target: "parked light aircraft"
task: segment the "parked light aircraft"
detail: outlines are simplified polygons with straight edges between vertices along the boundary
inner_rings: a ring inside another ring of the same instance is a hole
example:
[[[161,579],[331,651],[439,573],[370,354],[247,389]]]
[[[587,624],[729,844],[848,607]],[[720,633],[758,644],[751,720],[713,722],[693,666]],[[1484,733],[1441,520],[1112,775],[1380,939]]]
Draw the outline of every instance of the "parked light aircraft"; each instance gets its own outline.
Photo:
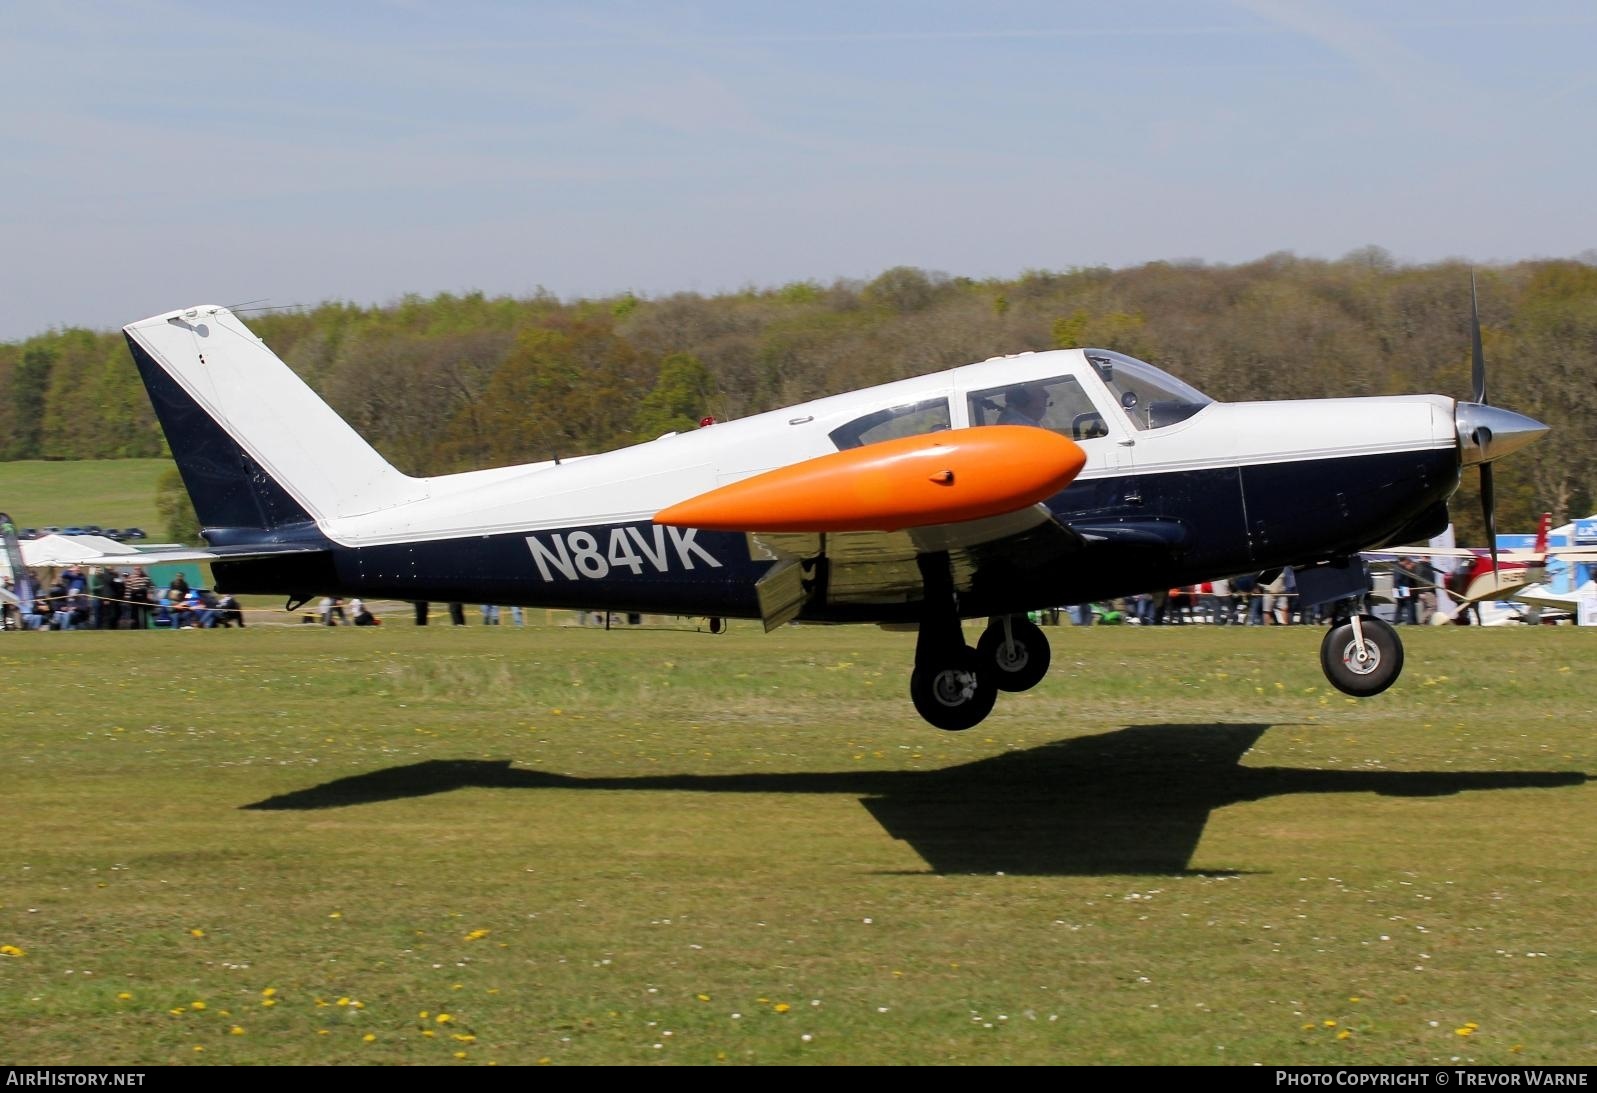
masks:
[[[1480,465],[1489,505],[1491,462],[1547,431],[1538,421],[1487,405],[1477,326],[1473,401],[1437,395],[1221,404],[1150,364],[1100,348],[1023,353],[802,404],[602,454],[428,478],[408,477],[387,463],[226,308],[201,305],[132,323],[124,331],[202,525],[208,549],[184,556],[210,561],[219,591],[286,594],[294,601],[324,594],[757,618],[770,630],[791,620],[909,625],[919,630],[909,688],[916,710],[940,729],[967,729],[987,716],[999,692],[1032,688],[1049,669],[1049,642],[1024,612],[1287,566],[1298,567],[1298,586],[1364,588],[1360,551],[1422,539],[1440,531],[1463,465]],[[1395,630],[1370,616],[1339,616],[1324,636],[1320,659],[1330,681],[1352,695],[1376,694],[1397,679],[1403,652]],[[962,619],[989,619],[974,648],[966,643]]]
[[[1542,513],[1533,545],[1528,549],[1494,551],[1489,548],[1403,547],[1374,553],[1369,557],[1375,566],[1389,566],[1388,558],[1397,557],[1422,558],[1439,569],[1454,568],[1440,585],[1419,580],[1414,587],[1433,589],[1437,594],[1440,608],[1436,622],[1456,621],[1459,611],[1494,601],[1514,601],[1555,610],[1573,610],[1575,597],[1541,594],[1535,599],[1527,598],[1526,593],[1546,581],[1548,560],[1597,562],[1597,551],[1590,547],[1548,547],[1552,513]]]

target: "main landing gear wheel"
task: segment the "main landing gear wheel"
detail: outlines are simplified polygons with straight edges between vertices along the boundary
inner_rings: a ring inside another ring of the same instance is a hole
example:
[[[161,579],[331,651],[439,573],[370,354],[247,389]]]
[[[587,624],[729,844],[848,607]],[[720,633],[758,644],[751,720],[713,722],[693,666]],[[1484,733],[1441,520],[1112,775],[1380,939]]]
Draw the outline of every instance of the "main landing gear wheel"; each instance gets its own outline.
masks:
[[[1322,667],[1327,678],[1338,690],[1356,697],[1368,697],[1383,692],[1396,681],[1403,667],[1404,655],[1401,640],[1393,627],[1370,615],[1361,615],[1355,619],[1333,625],[1322,641],[1321,654]]]
[[[924,719],[937,728],[949,731],[961,731],[980,723],[993,709],[997,691],[986,668],[986,661],[972,648],[964,646],[950,652],[936,664],[915,667],[910,680],[910,694],[916,709]]]
[[[1009,634],[1006,642],[1006,619],[994,618],[979,640],[976,653],[990,670],[996,687],[1002,691],[1017,692],[1028,690],[1043,681],[1051,662],[1051,649],[1048,639],[1041,629],[1024,617],[1012,617],[1007,620]]]

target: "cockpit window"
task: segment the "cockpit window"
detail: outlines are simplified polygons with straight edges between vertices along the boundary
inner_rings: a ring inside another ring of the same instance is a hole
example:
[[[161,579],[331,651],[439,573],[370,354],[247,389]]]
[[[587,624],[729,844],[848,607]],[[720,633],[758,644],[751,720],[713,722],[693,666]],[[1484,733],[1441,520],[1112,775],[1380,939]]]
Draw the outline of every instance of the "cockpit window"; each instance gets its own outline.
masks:
[[[839,450],[853,448],[873,443],[947,429],[951,426],[949,402],[944,398],[875,411],[832,430],[829,436]]]
[[[1108,435],[1104,420],[1074,376],[1063,376],[992,388],[972,393],[969,397],[970,421],[973,426],[1018,424],[1044,427],[1075,440],[1085,440]]]
[[[1161,428],[1187,419],[1212,402],[1210,398],[1178,379],[1143,361],[1111,351],[1088,348],[1084,352],[1135,428],[1141,430]]]

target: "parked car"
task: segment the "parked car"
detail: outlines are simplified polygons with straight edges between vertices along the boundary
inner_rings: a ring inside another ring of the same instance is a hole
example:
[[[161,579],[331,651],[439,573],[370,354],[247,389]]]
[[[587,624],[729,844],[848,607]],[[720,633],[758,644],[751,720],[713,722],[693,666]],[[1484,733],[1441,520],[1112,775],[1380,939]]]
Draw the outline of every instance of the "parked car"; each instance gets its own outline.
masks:
[[[131,527],[124,530],[122,534],[123,539],[128,540],[143,540],[148,538],[147,534],[143,529],[136,527]]]

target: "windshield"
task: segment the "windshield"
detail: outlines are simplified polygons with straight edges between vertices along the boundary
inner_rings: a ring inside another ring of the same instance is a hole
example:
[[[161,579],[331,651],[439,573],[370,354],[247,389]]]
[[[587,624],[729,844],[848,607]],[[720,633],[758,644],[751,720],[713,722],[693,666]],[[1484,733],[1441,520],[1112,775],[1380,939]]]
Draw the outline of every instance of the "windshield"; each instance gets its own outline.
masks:
[[[1141,430],[1161,428],[1187,419],[1212,402],[1210,398],[1180,380],[1145,362],[1113,351],[1090,349],[1083,351],[1135,428]]]

